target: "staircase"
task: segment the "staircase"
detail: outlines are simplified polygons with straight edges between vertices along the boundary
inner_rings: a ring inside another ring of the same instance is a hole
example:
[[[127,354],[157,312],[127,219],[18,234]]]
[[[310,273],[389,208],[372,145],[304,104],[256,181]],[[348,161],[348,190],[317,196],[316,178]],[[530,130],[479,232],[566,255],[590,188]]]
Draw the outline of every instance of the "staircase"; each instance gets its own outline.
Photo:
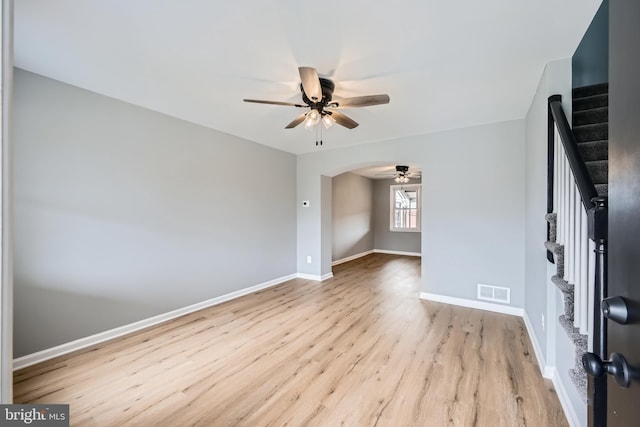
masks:
[[[607,196],[608,190],[608,83],[573,89],[573,113],[572,118],[574,135],[578,144],[578,149],[599,196]],[[581,357],[588,349],[588,337],[580,333],[579,329],[574,326],[574,285],[564,279],[565,260],[565,247],[557,241],[557,217],[555,213],[550,213],[545,216],[550,225],[550,234],[549,241],[544,244],[555,256],[557,272],[551,279],[563,294],[564,300],[564,313],[559,318],[559,322],[569,337],[575,345],[576,350],[574,367],[569,373],[572,381],[586,403],[587,395],[587,378],[581,363]]]
[[[574,326],[574,285],[563,279],[564,271],[564,246],[556,242],[557,218],[555,213],[546,214],[546,219],[551,226],[550,238],[545,244],[546,248],[552,252],[555,256],[557,270],[557,274],[551,277],[551,281],[555,284],[562,293],[564,301],[564,312],[558,319],[560,324],[567,334],[575,346],[575,359],[574,368],[569,371],[569,375],[574,385],[579,392],[584,402],[587,402],[587,378],[586,373],[582,367],[581,358],[584,353],[588,351],[588,337],[580,333],[580,330]]]
[[[606,196],[608,192],[608,83],[573,89],[573,111],[572,122],[574,134],[578,143],[579,150],[586,165],[599,196]]]

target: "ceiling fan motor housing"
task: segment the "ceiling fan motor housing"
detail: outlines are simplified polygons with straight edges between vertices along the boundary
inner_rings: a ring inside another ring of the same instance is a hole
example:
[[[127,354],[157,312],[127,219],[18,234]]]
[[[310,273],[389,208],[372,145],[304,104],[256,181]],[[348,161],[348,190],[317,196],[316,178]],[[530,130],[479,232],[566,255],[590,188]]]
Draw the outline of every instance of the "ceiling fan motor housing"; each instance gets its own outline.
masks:
[[[396,172],[401,176],[403,176],[408,173],[409,168],[408,166],[398,165],[396,167]]]
[[[316,107],[320,110],[328,104],[332,99],[332,95],[335,88],[335,83],[328,79],[323,78],[319,78],[323,96],[321,101],[315,102],[309,99],[306,95],[303,88],[302,84],[300,84],[300,89],[302,93],[302,98],[304,102],[312,108]]]

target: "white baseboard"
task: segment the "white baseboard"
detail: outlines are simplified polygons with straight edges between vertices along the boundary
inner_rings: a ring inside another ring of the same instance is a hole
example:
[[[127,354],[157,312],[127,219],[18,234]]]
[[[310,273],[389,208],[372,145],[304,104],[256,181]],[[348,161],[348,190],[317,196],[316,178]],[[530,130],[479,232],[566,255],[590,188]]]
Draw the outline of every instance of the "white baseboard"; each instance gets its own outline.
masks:
[[[521,308],[505,305],[491,303],[479,301],[436,294],[421,292],[419,297],[422,299],[454,305],[499,313],[513,315],[522,317],[525,311]]]
[[[338,265],[347,262],[366,256],[373,253],[377,253],[397,255],[406,256],[414,256],[421,257],[421,253],[415,252],[398,251],[379,249],[374,249],[340,259],[332,262],[332,266]]]
[[[363,257],[372,253],[374,253],[374,250],[370,250],[361,253],[346,257],[332,262],[332,266],[338,265],[344,263]]]
[[[374,248],[373,253],[378,253],[395,255],[410,256],[414,256],[421,257],[421,253],[417,252],[396,251],[393,250],[375,249]]]
[[[298,273],[294,276],[297,278],[303,279],[307,280],[322,281],[329,279],[333,277],[333,273],[332,272],[322,275],[315,275],[303,273]]]
[[[13,364],[13,369],[17,370],[75,351],[135,332],[167,321],[181,316],[256,292],[285,282],[296,278],[298,274],[290,274],[250,287],[246,288],[178,309],[129,324],[76,340],[14,359]]]
[[[330,279],[333,277],[333,272],[331,272],[321,276],[320,281],[322,281]]]
[[[563,382],[558,374],[556,369],[553,367],[551,368],[552,372],[551,379],[560,402],[568,422],[571,427],[586,427],[581,424],[580,419],[575,411],[575,409],[571,403],[571,402]]]
[[[545,356],[543,353],[533,329],[533,328],[530,320],[525,310],[523,318],[530,340],[531,340],[534,352],[536,358],[543,377],[548,379],[552,379],[555,371],[555,367],[547,365],[545,360]]]

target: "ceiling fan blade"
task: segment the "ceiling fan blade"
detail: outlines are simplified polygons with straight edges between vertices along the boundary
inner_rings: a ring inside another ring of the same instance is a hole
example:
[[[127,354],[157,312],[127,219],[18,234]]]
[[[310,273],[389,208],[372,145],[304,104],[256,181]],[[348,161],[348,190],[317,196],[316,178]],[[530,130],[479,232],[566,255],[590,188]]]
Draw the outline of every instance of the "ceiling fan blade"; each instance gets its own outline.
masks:
[[[289,129],[293,128],[297,126],[305,120],[306,114],[305,112],[297,117],[285,127],[285,129]]]
[[[315,68],[307,67],[299,67],[299,72],[304,92],[307,97],[310,100],[314,102],[320,102],[323,96],[320,81],[317,72]]]
[[[347,108],[362,107],[385,104],[389,103],[390,99],[387,94],[381,94],[379,95],[374,95],[354,97],[337,100],[330,103],[328,107],[335,108]]]
[[[349,117],[337,111],[331,111],[326,113],[330,114],[333,119],[335,119],[336,123],[349,129],[352,129],[358,126],[359,124]]]
[[[265,104],[278,105],[288,106],[301,107],[308,107],[305,105],[297,104],[288,102],[272,101],[263,100],[249,99],[243,99],[244,102],[255,103]]]

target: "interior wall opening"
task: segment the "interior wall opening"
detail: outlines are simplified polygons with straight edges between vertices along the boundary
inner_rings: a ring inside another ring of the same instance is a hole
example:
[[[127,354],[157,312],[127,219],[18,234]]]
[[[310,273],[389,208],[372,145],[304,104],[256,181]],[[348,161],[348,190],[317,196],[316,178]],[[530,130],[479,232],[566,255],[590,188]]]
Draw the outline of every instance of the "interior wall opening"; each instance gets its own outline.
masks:
[[[331,233],[322,233],[326,236],[330,236],[331,260],[332,266],[376,252],[416,256],[421,255],[421,230],[419,226],[422,221],[421,179],[422,166],[410,162],[400,163],[381,162],[373,165],[357,165],[346,171],[333,175],[331,179],[331,196],[326,202],[332,205],[326,211],[331,213]]]

